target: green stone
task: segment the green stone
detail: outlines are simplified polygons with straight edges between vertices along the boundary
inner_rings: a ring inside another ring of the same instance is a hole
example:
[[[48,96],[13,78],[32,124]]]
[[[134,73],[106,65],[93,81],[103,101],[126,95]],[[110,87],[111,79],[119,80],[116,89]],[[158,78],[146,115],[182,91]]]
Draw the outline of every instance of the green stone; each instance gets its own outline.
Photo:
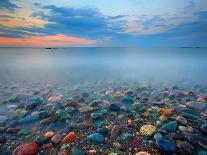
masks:
[[[168,132],[175,132],[177,129],[178,123],[175,121],[171,122],[170,122],[162,125],[162,129],[166,130]]]
[[[127,133],[123,133],[121,137],[122,141],[127,141],[131,140],[133,136],[131,135],[133,134]]]
[[[61,121],[65,121],[69,119],[70,117],[70,115],[66,112],[63,110],[57,110],[55,115],[57,119]]]
[[[108,112],[108,110],[106,109],[102,109],[100,112],[100,113],[105,114],[109,113]]]

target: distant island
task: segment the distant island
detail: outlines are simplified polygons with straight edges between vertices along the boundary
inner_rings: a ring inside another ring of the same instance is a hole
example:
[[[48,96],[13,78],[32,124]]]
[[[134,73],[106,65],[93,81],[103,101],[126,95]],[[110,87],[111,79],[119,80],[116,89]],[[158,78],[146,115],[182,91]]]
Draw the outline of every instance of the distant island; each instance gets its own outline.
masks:
[[[201,48],[199,47],[191,47],[185,46],[187,47],[180,47],[183,48]]]

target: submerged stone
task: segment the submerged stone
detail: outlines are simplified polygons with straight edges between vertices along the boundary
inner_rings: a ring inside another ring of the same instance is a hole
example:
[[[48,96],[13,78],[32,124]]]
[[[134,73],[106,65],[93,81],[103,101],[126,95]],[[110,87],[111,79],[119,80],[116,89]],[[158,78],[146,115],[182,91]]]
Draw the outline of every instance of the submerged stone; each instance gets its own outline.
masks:
[[[102,134],[98,133],[94,133],[90,135],[89,134],[88,138],[90,141],[98,143],[103,143],[104,142],[104,138]]]
[[[178,125],[176,121],[172,121],[174,122],[170,122],[162,125],[162,129],[166,130],[168,132],[174,132],[178,129],[177,128]]]
[[[157,142],[156,143],[160,151],[165,153],[172,154],[176,151],[176,147],[175,144],[174,144],[170,141],[166,139],[159,139],[155,141]]]
[[[103,117],[103,114],[101,113],[91,113],[91,119],[95,120],[99,119]]]
[[[55,114],[56,118],[61,121],[65,121],[69,119],[70,117],[70,116],[66,111],[62,110],[57,110]]]
[[[37,151],[38,153],[39,146],[36,144],[38,143],[30,142],[29,143],[23,144],[19,146],[13,151],[13,155],[36,155]]]
[[[70,155],[85,155],[85,153],[81,150],[79,148],[73,147],[70,152]]]
[[[156,127],[151,125],[143,125],[140,129],[140,134],[146,136],[150,136],[155,133],[156,129]]]
[[[39,98],[34,97],[33,98],[29,98],[25,101],[29,104],[42,104],[44,102]]]
[[[207,123],[203,124],[202,124],[200,128],[203,133],[207,134]]]
[[[133,138],[132,134],[128,133],[123,133],[121,136],[122,141],[128,141],[132,139]]]
[[[39,120],[39,115],[31,115],[26,117],[25,117],[19,120],[19,123],[31,123]]]
[[[121,99],[121,103],[130,105],[134,103],[134,100],[133,99],[128,97],[125,97]]]

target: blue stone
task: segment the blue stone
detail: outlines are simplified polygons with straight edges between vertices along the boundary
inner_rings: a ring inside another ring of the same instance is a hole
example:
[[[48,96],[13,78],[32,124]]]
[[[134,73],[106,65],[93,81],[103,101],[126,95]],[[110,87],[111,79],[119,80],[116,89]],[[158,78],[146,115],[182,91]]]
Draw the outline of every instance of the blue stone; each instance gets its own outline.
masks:
[[[101,113],[91,113],[91,119],[95,120],[99,119],[103,117],[103,114]]]
[[[28,98],[26,101],[26,103],[31,104],[42,104],[44,102],[39,98],[34,97],[32,98]]]
[[[174,132],[178,129],[177,128],[178,125],[176,121],[172,121],[174,122],[170,122],[162,125],[162,129],[166,130],[168,132]]]
[[[192,106],[197,110],[205,110],[207,107],[207,103],[191,102],[190,103],[191,107]]]
[[[55,131],[56,129],[56,125],[54,124],[50,124],[47,128],[48,131]]]
[[[36,142],[40,145],[46,144],[47,142],[47,140],[45,136],[41,135],[36,138]]]
[[[94,133],[90,135],[89,134],[88,138],[90,141],[98,143],[103,143],[104,141],[104,136],[102,134],[98,133]]]
[[[115,104],[111,104],[109,108],[111,111],[119,111],[120,109],[120,107],[119,106]]]
[[[134,103],[134,100],[133,99],[128,97],[125,97],[121,99],[121,103],[125,104],[129,104],[130,105]]]
[[[100,128],[99,127],[98,132],[104,135],[108,133],[108,129],[104,127]]]
[[[70,152],[70,155],[85,155],[85,153],[81,150],[75,147],[73,147]]]
[[[183,113],[186,113],[198,116],[201,114],[199,112],[193,109],[185,108],[184,110],[183,108]]]
[[[160,151],[166,153],[171,154],[175,152],[176,151],[176,147],[175,144],[174,144],[170,141],[166,139],[159,139],[155,141],[157,142],[156,143]]]
[[[183,113],[183,117],[184,117],[188,120],[195,121],[193,120],[198,120],[200,118],[198,116],[191,114],[187,113]]]
[[[202,124],[200,128],[202,129],[200,130],[204,133],[207,133],[207,122],[206,124]]]
[[[197,155],[207,155],[207,151],[199,151]]]
[[[26,117],[25,117],[19,120],[19,123],[29,123],[34,122],[39,120],[39,116],[37,115],[31,115]]]
[[[162,134],[158,133],[157,132],[154,136],[154,139],[157,140],[162,139],[163,138]]]
[[[95,121],[92,123],[96,126],[100,126],[99,127],[104,125],[105,121],[104,119],[100,119]]]

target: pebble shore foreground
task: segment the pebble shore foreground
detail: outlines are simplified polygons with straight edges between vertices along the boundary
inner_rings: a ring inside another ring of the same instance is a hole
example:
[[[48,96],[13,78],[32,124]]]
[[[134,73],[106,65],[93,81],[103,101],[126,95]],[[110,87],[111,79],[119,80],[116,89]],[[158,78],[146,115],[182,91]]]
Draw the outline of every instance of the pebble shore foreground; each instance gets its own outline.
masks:
[[[0,155],[82,155],[86,154],[93,155],[157,155],[162,154],[169,155],[173,154],[190,155],[207,155],[207,87],[196,86],[189,90],[175,86],[167,88],[161,88],[150,86],[132,86],[127,85],[103,88],[95,86],[80,85],[72,87],[67,91],[57,88],[42,87],[38,89],[32,89],[33,85],[25,89],[20,86],[1,86],[0,105]]]

